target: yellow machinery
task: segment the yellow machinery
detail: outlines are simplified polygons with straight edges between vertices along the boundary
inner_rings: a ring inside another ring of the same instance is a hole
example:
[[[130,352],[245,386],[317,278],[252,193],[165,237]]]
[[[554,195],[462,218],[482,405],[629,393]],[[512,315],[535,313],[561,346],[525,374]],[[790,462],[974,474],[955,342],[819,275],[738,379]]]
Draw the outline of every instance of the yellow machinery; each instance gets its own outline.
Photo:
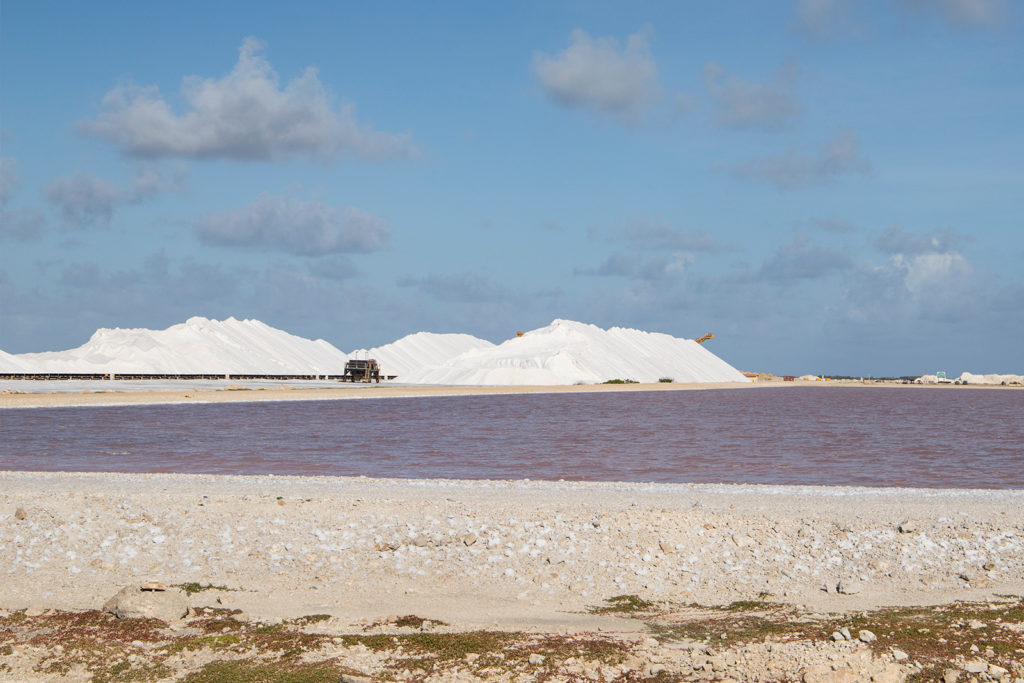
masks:
[[[698,343],[702,343],[706,341],[714,338],[714,334],[712,333],[708,333],[695,340],[697,344]]]

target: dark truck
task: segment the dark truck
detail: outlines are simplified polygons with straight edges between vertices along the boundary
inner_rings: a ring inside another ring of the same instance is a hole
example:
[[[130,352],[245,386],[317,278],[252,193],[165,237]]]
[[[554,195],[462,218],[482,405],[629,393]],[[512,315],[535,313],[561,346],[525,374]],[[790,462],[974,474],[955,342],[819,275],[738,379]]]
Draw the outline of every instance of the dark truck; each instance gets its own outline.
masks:
[[[381,378],[380,368],[378,362],[372,358],[367,360],[347,360],[345,367],[344,374],[341,378],[341,381],[369,383],[373,381],[380,382]]]

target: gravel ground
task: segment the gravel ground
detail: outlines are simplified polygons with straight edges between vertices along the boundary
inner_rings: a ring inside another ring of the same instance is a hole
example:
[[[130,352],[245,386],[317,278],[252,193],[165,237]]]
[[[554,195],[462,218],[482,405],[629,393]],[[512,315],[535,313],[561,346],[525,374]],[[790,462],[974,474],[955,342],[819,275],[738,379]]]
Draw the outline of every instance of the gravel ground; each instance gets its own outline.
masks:
[[[341,680],[560,681],[716,680],[899,681],[923,669],[896,646],[848,640],[829,641],[820,630],[840,616],[879,619],[865,611],[888,605],[944,605],[957,600],[1001,600],[1024,593],[1024,491],[996,491],[549,482],[486,482],[305,477],[0,472],[0,642],[0,680],[91,680],[121,670],[141,680],[218,680],[231,667],[266,666],[312,676],[310,667],[370,674]],[[711,613],[693,605],[722,606],[711,632],[743,633],[756,618],[733,609],[745,599],[755,613],[765,601],[793,605],[823,624],[792,642],[704,640],[696,643],[650,638],[650,622],[608,607],[618,595],[656,603],[667,629],[679,618],[688,634]],[[146,582],[207,587],[189,598],[195,614],[191,622],[146,637],[113,631],[97,610],[121,588]],[[1023,680],[1024,659],[1013,651],[967,650],[968,640],[936,661],[976,680]],[[428,672],[405,671],[403,663],[420,640],[390,640],[379,650],[366,633],[406,633],[400,615],[417,615],[441,650]],[[446,652],[477,630],[522,633],[481,658],[444,659]],[[69,645],[86,625],[111,641],[89,661]],[[1024,630],[1024,624],[999,623],[1002,607],[989,605],[984,628]],[[322,615],[314,636],[302,634],[305,615]],[[268,646],[307,652],[298,664]],[[434,631],[456,639],[439,646]]]
[[[283,618],[318,612],[354,619],[412,612],[468,627],[590,628],[595,617],[579,613],[613,595],[635,594],[647,599],[714,605],[761,596],[814,609],[851,610],[898,604],[931,604],[1003,594],[1024,594],[1024,491],[990,491],[540,482],[490,482],[186,475],[57,474],[0,472],[0,607],[95,608],[123,585],[145,581],[210,583],[235,589],[221,596],[224,603],[265,618]]]

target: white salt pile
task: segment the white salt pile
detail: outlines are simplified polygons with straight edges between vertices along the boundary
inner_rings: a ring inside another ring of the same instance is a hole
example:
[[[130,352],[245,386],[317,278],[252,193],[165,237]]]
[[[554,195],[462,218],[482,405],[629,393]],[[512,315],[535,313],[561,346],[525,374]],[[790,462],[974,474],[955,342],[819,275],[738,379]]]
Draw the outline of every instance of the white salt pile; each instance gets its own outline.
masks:
[[[964,372],[958,377],[945,377],[940,379],[937,375],[932,374],[919,377],[916,382],[922,384],[933,384],[943,382],[958,382],[962,384],[997,385],[1024,384],[1024,375],[1008,374],[976,374],[968,372]]]
[[[0,352],[0,372],[142,373],[163,374],[341,374],[348,358],[377,358],[385,374],[397,375],[402,383],[456,385],[560,385],[601,382],[616,379],[652,382],[667,378],[677,382],[747,382],[743,375],[695,341],[620,327],[604,330],[593,325],[561,320],[498,345],[466,334],[415,333],[387,345],[347,355],[324,340],[308,340],[271,327],[259,321],[230,319],[219,321],[195,317],[165,330],[131,329],[99,329],[84,346],[66,351],[14,355]]]
[[[10,372],[14,373],[31,372],[35,372],[34,368],[20,357],[0,350],[0,372]]]
[[[101,328],[83,346],[66,351],[22,354],[13,357],[26,369],[7,369],[7,364],[0,357],[0,371],[15,372],[138,373],[168,374],[173,373],[196,373],[301,374],[342,373],[348,356],[324,340],[311,340],[296,336],[254,320],[237,320],[231,317],[222,322],[194,316],[184,323],[172,326],[164,330]]]
[[[367,350],[362,348],[353,352],[350,357],[360,359],[376,359],[388,375],[398,375],[403,382],[408,382],[408,375],[424,368],[443,364],[469,351],[494,347],[494,343],[466,334],[440,334],[425,332],[418,332],[386,345]]]
[[[549,325],[491,347],[470,350],[444,363],[409,373],[403,380],[411,383],[455,385],[561,385],[581,383],[596,383],[614,379],[656,382],[664,378],[679,382],[747,382],[747,378],[695,341],[676,338],[669,335],[616,327],[606,330],[588,324],[556,319]]]

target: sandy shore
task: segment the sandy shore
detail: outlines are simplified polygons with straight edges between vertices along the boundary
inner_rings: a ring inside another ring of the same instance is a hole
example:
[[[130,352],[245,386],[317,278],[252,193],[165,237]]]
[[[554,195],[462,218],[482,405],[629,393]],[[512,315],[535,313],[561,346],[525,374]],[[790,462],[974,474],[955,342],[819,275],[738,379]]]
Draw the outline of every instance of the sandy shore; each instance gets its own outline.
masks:
[[[191,387],[186,379],[181,381],[182,389],[167,390],[129,389],[108,388],[109,382],[92,382],[78,393],[63,391],[41,392],[38,383],[29,381],[9,382],[6,389],[0,393],[0,408],[119,405],[125,404],[196,403],[302,400],[332,400],[372,398],[549,393],[665,391],[686,391],[720,389],[744,389],[806,387],[831,388],[871,386],[897,388],[909,390],[940,387],[952,391],[986,389],[991,390],[1020,391],[1024,388],[977,385],[962,386],[944,385],[906,385],[894,382],[868,381],[844,381],[826,382],[804,381],[785,382],[777,380],[747,383],[657,383],[539,386],[429,386],[382,384],[338,384],[329,388],[279,385],[275,387],[254,388],[239,386],[214,389]]]
[[[617,594],[713,605],[770,594],[780,601],[826,610],[852,610],[882,605],[935,603],[1000,594],[1024,594],[1024,491],[990,491],[537,482],[489,482],[185,475],[0,473],[0,607],[96,608],[122,585],[143,581],[211,583],[233,589],[216,595],[224,605],[269,618],[324,613],[355,620],[411,612],[467,627],[593,628],[599,618],[586,614],[587,608]]]

